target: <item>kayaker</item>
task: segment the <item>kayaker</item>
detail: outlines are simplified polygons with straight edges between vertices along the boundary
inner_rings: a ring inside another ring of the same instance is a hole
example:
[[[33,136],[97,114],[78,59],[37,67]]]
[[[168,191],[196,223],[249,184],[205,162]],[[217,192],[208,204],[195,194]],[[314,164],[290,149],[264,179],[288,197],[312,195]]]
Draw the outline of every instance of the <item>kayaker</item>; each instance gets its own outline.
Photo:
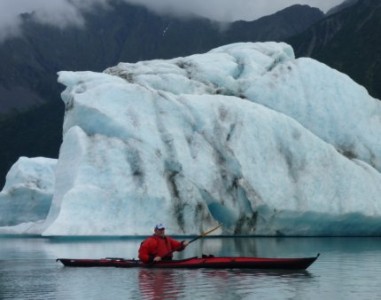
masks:
[[[180,251],[184,250],[188,243],[187,241],[178,241],[170,237],[165,235],[165,226],[161,223],[154,226],[154,234],[142,242],[139,249],[139,259],[145,263],[156,262],[163,260],[172,260],[172,255],[174,251]]]

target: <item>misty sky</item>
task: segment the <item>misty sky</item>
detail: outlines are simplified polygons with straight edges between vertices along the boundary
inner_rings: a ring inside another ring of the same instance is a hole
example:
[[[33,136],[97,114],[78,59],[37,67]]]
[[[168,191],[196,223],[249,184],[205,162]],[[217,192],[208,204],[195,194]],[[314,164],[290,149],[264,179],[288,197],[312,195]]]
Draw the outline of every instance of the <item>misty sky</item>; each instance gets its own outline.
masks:
[[[294,4],[306,4],[311,6],[320,8],[324,12],[336,5],[339,4],[345,0],[123,0],[127,2],[143,4],[155,11],[162,13],[169,13],[181,15],[195,14],[219,21],[254,20],[262,16],[271,14],[279,10]],[[20,20],[19,13],[33,12],[37,20],[43,23],[48,23],[63,27],[70,25],[80,26],[83,25],[83,19],[81,13],[84,9],[93,9],[93,4],[101,4],[107,9],[107,0],[0,0],[0,41],[9,36],[20,34],[19,29]]]

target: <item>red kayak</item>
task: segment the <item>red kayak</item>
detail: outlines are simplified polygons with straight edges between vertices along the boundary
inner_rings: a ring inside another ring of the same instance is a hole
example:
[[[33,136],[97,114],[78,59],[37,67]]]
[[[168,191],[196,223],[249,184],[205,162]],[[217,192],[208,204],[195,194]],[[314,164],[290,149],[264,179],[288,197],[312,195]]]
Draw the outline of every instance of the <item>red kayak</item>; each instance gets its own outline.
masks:
[[[302,270],[306,269],[318,258],[319,254],[315,257],[293,258],[270,258],[248,257],[215,257],[211,256],[199,258],[195,257],[181,260],[163,261],[147,264],[135,259],[112,258],[94,259],[76,259],[58,258],[57,261],[60,261],[64,266],[73,267],[109,267],[132,268],[138,267],[141,268],[202,268],[225,269],[285,269]]]

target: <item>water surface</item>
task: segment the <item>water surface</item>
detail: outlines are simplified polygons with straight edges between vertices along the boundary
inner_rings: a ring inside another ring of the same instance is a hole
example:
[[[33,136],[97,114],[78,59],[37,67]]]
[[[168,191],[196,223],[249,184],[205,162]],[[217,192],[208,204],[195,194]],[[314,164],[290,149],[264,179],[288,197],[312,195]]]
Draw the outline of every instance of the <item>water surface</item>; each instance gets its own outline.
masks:
[[[381,273],[381,238],[215,238],[198,240],[190,245],[184,252],[177,254],[175,258],[181,258],[211,254],[222,256],[245,256],[288,257],[315,256],[318,252],[322,255],[307,271],[236,270],[212,270],[208,269],[186,270],[166,270],[103,268],[68,268],[55,261],[56,258],[92,258],[113,257],[136,258],[140,240],[134,239],[81,240],[31,238],[4,238],[0,239],[0,299],[226,299],[381,299],[381,286],[378,279]]]

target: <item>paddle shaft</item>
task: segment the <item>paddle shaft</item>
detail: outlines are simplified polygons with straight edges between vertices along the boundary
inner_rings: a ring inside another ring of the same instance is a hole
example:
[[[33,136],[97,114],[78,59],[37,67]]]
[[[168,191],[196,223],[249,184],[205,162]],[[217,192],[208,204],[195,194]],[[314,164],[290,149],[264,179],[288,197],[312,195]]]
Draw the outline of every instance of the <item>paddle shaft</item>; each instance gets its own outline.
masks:
[[[209,230],[194,238],[188,242],[188,245],[193,242],[199,239],[204,237],[210,233],[214,231],[223,225],[220,224],[214,228]]]
[[[219,224],[219,225],[209,230],[194,238],[188,242],[188,245],[193,242],[199,239],[204,237],[212,232],[216,230],[223,225],[221,224]],[[171,254],[179,249],[179,248],[172,250],[167,253],[162,257],[165,257],[171,255]]]

